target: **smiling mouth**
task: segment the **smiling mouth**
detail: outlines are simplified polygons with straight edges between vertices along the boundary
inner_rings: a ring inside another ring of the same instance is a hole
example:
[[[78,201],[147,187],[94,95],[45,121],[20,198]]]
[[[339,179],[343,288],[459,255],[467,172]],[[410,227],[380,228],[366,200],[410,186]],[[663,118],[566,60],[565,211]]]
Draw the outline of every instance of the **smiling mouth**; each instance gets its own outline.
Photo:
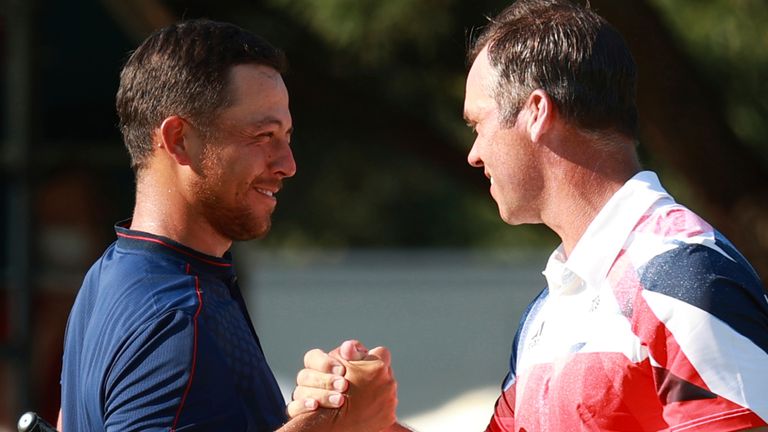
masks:
[[[271,198],[274,198],[275,192],[268,190],[260,188],[255,188],[256,191]]]

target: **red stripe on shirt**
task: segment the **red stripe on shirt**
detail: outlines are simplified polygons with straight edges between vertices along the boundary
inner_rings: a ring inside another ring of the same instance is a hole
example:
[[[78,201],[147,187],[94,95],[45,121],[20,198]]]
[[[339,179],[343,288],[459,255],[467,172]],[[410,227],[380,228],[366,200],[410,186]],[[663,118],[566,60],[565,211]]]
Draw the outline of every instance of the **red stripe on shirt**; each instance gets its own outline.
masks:
[[[637,272],[627,256],[622,253],[610,273],[610,282],[614,289],[614,294],[624,314],[630,321],[632,330],[640,339],[643,345],[647,346],[651,357],[666,371],[690,383],[709,391],[711,390],[685,354],[674,336],[666,326],[664,322],[658,318],[642,295],[643,287],[637,276]],[[726,429],[733,430],[764,425],[765,424],[755,413],[717,394],[717,398],[676,401],[663,405],[663,419],[670,427],[670,431],[717,431]],[[663,386],[663,382],[655,382],[657,390]]]
[[[514,411],[515,403],[515,383],[510,388],[502,392],[495,405],[494,413],[486,430],[486,432],[497,432],[514,431],[515,417]]]
[[[198,300],[198,306],[193,319],[193,352],[189,378],[179,406],[172,426],[170,430],[171,432],[175,431],[182,411],[191,387],[194,377],[196,364],[198,332],[198,319],[202,309],[203,305],[202,295],[199,284],[199,278],[195,275],[195,289]],[[189,274],[191,270],[189,263],[186,264],[186,273]]]
[[[682,350],[676,339],[663,322],[654,313],[642,295],[643,287],[637,276],[637,272],[627,256],[622,254],[615,264],[609,276],[614,293],[623,313],[630,322],[633,333],[637,335],[643,345],[647,346],[651,356],[662,368],[679,377],[704,389],[709,390],[705,383]]]

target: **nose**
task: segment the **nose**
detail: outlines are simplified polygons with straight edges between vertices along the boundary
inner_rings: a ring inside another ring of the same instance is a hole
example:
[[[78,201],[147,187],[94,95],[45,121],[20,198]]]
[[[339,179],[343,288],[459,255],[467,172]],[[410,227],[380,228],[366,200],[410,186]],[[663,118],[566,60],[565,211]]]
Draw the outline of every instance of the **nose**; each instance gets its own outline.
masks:
[[[290,144],[286,143],[282,147],[281,151],[279,151],[277,156],[272,161],[272,168],[275,175],[281,178],[287,178],[295,175],[297,168]]]
[[[469,164],[473,167],[479,168],[484,166],[482,159],[479,154],[478,145],[477,141],[475,141],[468,155],[467,160]]]

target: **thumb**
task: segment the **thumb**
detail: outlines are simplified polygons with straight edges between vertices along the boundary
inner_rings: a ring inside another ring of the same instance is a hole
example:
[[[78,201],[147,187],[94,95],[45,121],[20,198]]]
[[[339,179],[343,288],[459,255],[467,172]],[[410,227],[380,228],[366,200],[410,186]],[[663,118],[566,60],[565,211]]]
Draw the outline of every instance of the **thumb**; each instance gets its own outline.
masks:
[[[339,349],[339,353],[342,359],[349,361],[353,361],[362,360],[368,355],[368,349],[360,342],[356,340],[348,340],[343,342]]]
[[[387,366],[391,366],[391,353],[387,348],[379,346],[372,349],[369,352],[371,356],[375,356],[382,360]]]

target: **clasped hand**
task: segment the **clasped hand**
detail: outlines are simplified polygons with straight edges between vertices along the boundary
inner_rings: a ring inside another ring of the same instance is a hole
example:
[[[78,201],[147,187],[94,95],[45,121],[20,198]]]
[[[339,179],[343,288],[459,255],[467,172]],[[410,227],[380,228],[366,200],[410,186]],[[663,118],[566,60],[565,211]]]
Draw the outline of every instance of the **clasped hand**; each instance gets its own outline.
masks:
[[[351,340],[345,342],[328,354],[318,348],[308,351],[304,358],[304,369],[297,374],[297,386],[293,394],[293,399],[288,406],[288,415],[292,418],[322,409],[336,409],[336,423],[340,430],[361,431],[376,431],[385,430],[396,422],[397,392],[397,384],[391,369],[391,356],[388,348],[378,347],[368,350],[359,341]]]

